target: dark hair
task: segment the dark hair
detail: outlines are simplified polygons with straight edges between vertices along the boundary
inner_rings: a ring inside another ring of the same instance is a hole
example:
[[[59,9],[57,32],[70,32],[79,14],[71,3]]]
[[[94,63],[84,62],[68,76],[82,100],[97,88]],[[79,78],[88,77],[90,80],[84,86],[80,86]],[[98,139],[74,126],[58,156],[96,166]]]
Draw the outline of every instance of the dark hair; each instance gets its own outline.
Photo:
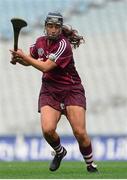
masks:
[[[69,28],[67,25],[63,25],[62,28],[62,34],[68,39],[71,44],[73,48],[75,48],[79,47],[80,44],[85,42],[84,38],[82,38],[84,37],[79,35],[77,30],[71,28],[73,27],[69,26]]]

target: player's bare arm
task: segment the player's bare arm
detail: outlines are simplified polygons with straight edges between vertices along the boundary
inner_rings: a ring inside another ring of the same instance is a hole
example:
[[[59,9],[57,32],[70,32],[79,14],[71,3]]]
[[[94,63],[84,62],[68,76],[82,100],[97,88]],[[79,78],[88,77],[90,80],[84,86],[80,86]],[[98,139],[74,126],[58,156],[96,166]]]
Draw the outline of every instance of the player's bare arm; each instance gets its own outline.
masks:
[[[21,57],[21,61],[19,61],[20,65],[21,63],[25,64],[23,63],[30,65],[31,65],[37,69],[43,72],[47,72],[56,67],[57,66],[56,63],[49,59],[46,59],[48,60],[44,62],[42,61],[37,61],[37,59],[35,59],[31,56],[26,54],[21,50],[13,51],[12,49],[11,52],[18,56],[20,59]]]

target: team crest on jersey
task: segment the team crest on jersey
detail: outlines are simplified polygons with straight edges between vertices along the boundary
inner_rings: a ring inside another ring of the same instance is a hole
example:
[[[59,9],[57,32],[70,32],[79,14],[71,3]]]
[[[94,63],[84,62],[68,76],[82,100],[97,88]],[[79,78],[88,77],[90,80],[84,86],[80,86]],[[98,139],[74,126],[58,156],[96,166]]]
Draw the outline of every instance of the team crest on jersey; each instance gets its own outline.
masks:
[[[38,54],[39,56],[43,56],[44,52],[45,51],[41,48],[38,49]]]

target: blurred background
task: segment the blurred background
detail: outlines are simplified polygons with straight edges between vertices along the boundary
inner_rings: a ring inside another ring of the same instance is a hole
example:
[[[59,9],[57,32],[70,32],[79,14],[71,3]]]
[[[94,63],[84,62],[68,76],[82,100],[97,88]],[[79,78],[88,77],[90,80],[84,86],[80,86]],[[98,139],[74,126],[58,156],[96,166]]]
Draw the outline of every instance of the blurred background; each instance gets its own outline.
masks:
[[[45,160],[50,159],[50,148],[44,140],[42,136],[40,124],[40,115],[37,111],[38,99],[41,83],[41,72],[31,67],[26,67],[19,65],[13,66],[10,62],[11,55],[8,50],[13,48],[13,32],[12,25],[10,21],[13,17],[21,18],[27,21],[28,26],[22,29],[19,40],[19,47],[29,53],[29,47],[35,42],[36,38],[44,34],[44,21],[48,12],[54,11],[58,11],[62,13],[65,19],[64,24],[67,24],[78,30],[80,34],[84,36],[86,43],[81,45],[78,49],[74,50],[75,61],[77,69],[80,75],[86,91],[87,105],[87,126],[88,132],[92,139],[95,159],[100,160],[127,160],[127,123],[126,119],[127,115],[127,0],[41,0],[0,0],[0,160]],[[58,125],[57,131],[61,136],[63,142],[67,148],[68,152],[67,160],[77,160],[81,159],[80,154],[78,151],[77,143],[73,137],[71,128],[65,116],[62,116],[61,120]]]

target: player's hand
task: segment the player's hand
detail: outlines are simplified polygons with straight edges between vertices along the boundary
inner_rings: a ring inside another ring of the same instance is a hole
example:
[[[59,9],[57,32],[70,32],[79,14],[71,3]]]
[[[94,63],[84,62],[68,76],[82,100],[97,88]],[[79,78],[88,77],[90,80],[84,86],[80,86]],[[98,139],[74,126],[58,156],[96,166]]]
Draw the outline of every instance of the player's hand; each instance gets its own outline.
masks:
[[[11,56],[12,54],[10,63],[14,65],[16,65],[18,59],[16,58],[18,58],[15,54],[11,52]]]
[[[19,63],[23,61],[23,59],[18,55],[16,55],[18,54],[14,52],[16,51],[10,50],[12,55],[10,63],[14,65],[16,65],[17,61]]]
[[[12,63],[14,65],[18,62],[24,61],[23,60],[22,58],[23,52],[22,50],[13,51],[15,50],[10,50],[10,51],[12,55],[10,63]]]
[[[14,55],[14,57],[17,56],[23,58],[24,54],[25,55],[23,51],[20,49],[16,50],[18,51],[10,50],[10,51],[13,57]]]

